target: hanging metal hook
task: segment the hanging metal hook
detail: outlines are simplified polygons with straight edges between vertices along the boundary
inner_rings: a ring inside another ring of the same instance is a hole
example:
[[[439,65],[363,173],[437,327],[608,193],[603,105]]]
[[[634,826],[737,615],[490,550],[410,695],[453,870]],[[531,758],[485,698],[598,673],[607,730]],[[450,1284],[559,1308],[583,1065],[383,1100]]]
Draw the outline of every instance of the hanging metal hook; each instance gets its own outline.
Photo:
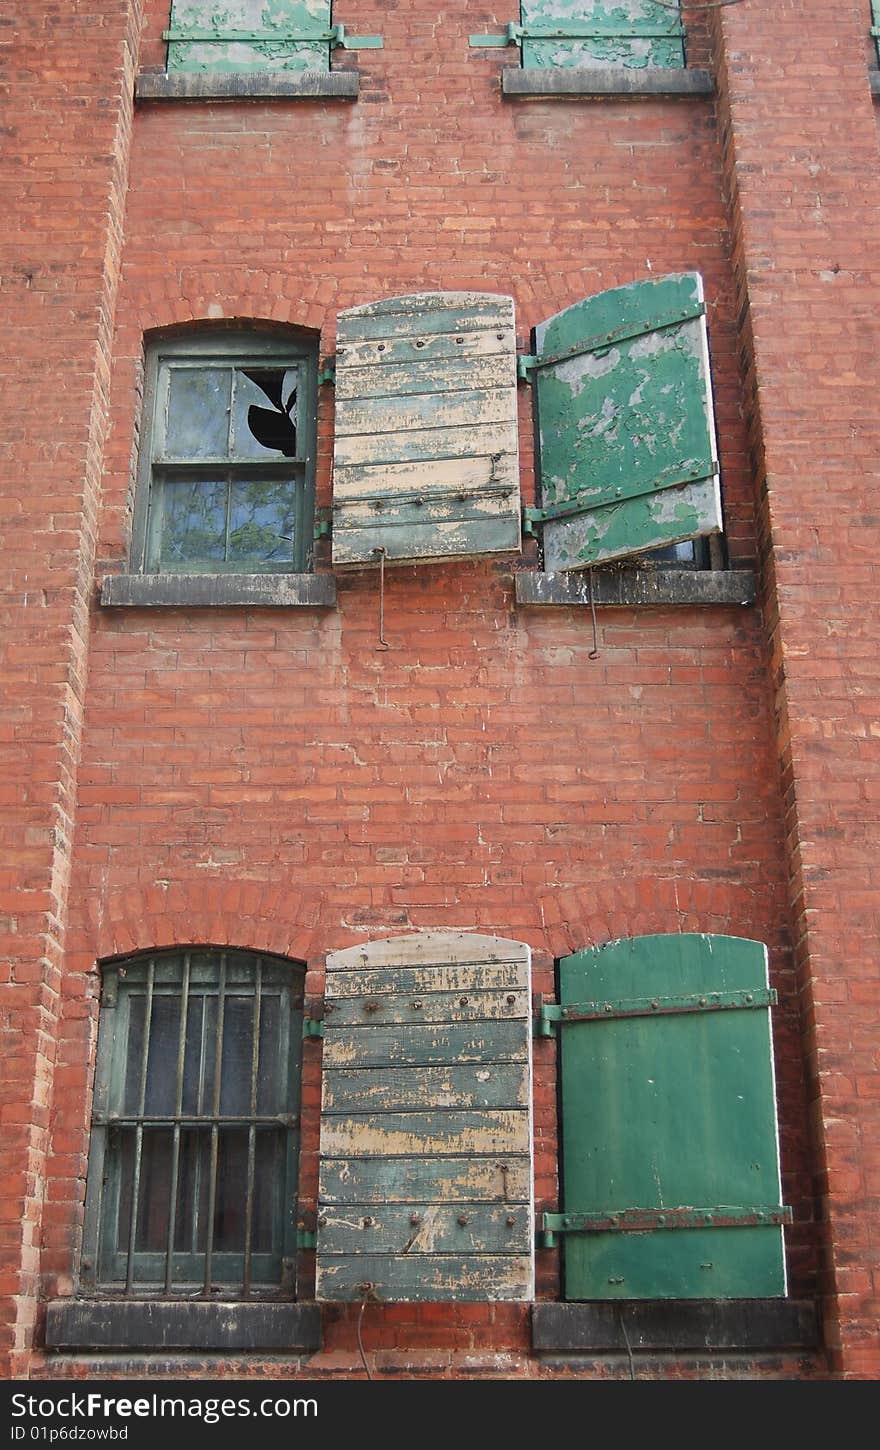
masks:
[[[378,547],[372,552],[379,556],[380,569],[378,643],[376,649],[385,651],[389,650],[390,646],[384,637],[384,576],[386,553],[385,547]]]

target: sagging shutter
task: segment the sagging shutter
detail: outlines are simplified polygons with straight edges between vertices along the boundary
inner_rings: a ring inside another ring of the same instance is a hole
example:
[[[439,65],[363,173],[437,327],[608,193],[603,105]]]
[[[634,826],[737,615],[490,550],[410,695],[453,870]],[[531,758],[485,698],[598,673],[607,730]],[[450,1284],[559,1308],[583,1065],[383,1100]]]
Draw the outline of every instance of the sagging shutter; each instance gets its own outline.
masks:
[[[335,952],[327,961],[317,1246],[317,1299],[353,1301],[368,1297],[405,1301],[528,1300],[533,1294],[530,1054],[530,952],[523,943],[461,933],[427,933]]]
[[[562,1120],[564,1203],[562,1215],[546,1224],[564,1235],[565,1297],[571,1300],[650,1298],[723,1298],[783,1296],[786,1288],[781,1223],[788,1212],[781,1207],[765,947],[757,942],[720,936],[670,935],[619,941],[566,958],[560,963]]]
[[[536,356],[528,360],[535,387],[541,505],[531,516],[542,520],[546,570],[574,570],[721,531],[722,520],[702,282],[698,274],[686,272],[638,282],[594,296],[564,310],[535,329]]]
[[[512,298],[487,294],[439,293],[393,298],[340,313],[337,346],[333,521],[333,564],[378,564],[382,549],[389,560],[420,560],[516,551],[520,545],[515,319]]]
[[[524,67],[681,67],[685,64],[682,23],[678,14],[649,0],[569,0],[521,0],[522,40],[522,62]],[[540,32],[552,32],[544,38]]]
[[[164,34],[169,43],[168,72],[287,72],[329,71],[331,0],[223,0],[173,0],[170,29]]]

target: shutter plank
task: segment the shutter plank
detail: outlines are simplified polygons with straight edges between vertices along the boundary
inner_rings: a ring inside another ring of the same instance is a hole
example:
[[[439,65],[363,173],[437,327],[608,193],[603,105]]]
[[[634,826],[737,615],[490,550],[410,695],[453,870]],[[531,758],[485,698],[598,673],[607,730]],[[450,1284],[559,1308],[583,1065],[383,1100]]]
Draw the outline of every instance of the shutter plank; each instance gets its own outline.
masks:
[[[458,1283],[458,1297],[485,1299],[530,1297],[532,1280],[531,1118],[529,952],[525,945],[459,933],[438,933],[332,954],[327,964],[319,1187],[317,1295],[326,1299],[359,1297],[358,1286],[371,1281],[380,1298],[444,1298]],[[455,1019],[472,1012],[471,1023]]]
[[[323,1082],[323,1111],[330,1113],[347,1113],[382,1107],[390,1100],[394,1100],[401,1110],[437,1108],[507,1108],[528,1106],[528,1072],[522,1064],[494,1063],[491,1068],[478,1064],[451,1064],[439,1067],[394,1068],[326,1071]]]
[[[362,1158],[335,1159],[322,1153],[320,1165],[319,1201],[322,1205],[382,1203],[403,1203],[417,1207],[426,1202],[476,1203],[489,1202],[529,1204],[531,1192],[531,1167],[528,1155],[506,1155],[502,1161],[497,1158],[425,1157],[400,1158],[391,1160]]]
[[[515,331],[512,299],[484,294],[439,293],[392,299],[341,313],[338,330],[334,480],[333,564],[377,564],[382,550],[388,560],[412,561],[515,551],[520,545],[520,524]]]
[[[559,512],[544,524],[545,567],[550,571],[578,569],[720,531],[722,522],[702,285],[698,274],[688,273],[634,283],[576,304],[535,329],[539,360],[535,375],[542,509]]]

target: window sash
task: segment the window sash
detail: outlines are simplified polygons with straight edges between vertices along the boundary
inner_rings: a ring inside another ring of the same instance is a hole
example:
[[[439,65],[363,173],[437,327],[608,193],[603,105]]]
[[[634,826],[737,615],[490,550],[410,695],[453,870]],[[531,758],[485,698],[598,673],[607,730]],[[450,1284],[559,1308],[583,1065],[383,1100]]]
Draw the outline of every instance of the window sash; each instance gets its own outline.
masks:
[[[134,1296],[201,1286],[202,1292],[234,1290],[239,1296],[283,1290],[293,1258],[298,1142],[299,1070],[301,1031],[301,985],[296,967],[242,953],[204,952],[163,954],[109,968],[105,973],[87,1193],[85,1283]],[[217,1231],[221,1219],[233,1236],[234,1248]],[[152,1217],[152,1228],[139,1217],[144,1211]],[[241,1002],[253,1003],[251,1013],[241,1011]]]

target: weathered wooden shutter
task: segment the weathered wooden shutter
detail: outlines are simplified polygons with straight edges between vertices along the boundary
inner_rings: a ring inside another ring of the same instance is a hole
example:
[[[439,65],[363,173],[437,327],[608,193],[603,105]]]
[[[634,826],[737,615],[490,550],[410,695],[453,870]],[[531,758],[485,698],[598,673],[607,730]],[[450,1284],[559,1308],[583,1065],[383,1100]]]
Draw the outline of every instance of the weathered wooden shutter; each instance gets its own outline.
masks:
[[[549,571],[581,568],[720,531],[722,522],[702,284],[698,273],[685,273],[637,282],[576,303],[535,329],[536,356],[526,362],[534,377],[542,506],[531,515],[543,521],[545,567]]]
[[[421,560],[519,550],[520,545],[515,324],[512,298],[485,294],[437,293],[396,298],[348,310],[339,315],[336,386],[333,546],[333,564],[378,564],[383,552],[389,560]]]
[[[329,70],[331,0],[234,0],[174,0],[169,31],[168,72],[272,72],[325,71]]]
[[[570,1300],[650,1298],[726,1298],[785,1295],[779,1168],[765,947],[757,942],[720,936],[670,935],[619,941],[563,959],[560,965],[560,1009],[564,1207],[561,1216],[548,1216],[544,1226],[562,1231],[565,1249],[565,1296]]]
[[[524,67],[680,67],[684,65],[683,31],[680,16],[668,8],[645,0],[521,0],[522,40],[522,62]]]
[[[875,41],[879,61],[880,59],[880,0],[871,0],[872,16],[873,24],[871,28],[871,34]]]
[[[374,943],[332,954],[327,960],[317,1251],[317,1298],[327,1300],[357,1300],[374,1295],[384,1300],[528,1300],[533,1294],[533,1234],[530,1066],[530,952],[523,943],[461,933],[429,933]]]

